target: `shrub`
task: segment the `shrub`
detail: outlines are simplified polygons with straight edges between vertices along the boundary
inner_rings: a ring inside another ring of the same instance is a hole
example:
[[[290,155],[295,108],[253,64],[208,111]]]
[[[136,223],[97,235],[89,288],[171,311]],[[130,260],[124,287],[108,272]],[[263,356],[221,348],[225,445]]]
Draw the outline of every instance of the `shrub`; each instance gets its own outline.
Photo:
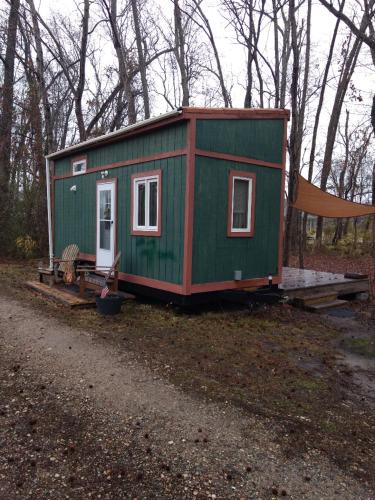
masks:
[[[20,236],[16,239],[15,244],[16,242],[17,253],[18,253],[20,257],[27,258],[27,259],[31,258],[36,255],[35,254],[37,247],[37,243],[36,241],[32,239],[30,235],[26,235],[24,236]]]

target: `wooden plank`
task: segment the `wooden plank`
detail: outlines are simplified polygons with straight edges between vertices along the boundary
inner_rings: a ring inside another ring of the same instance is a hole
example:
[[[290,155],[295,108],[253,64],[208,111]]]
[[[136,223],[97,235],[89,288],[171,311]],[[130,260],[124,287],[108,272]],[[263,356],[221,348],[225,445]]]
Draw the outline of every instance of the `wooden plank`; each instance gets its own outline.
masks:
[[[304,297],[305,295],[310,296],[316,293],[334,293],[338,296],[350,295],[360,293],[368,293],[369,289],[369,284],[368,280],[362,280],[359,282],[343,283],[322,285],[303,289],[303,288],[283,290],[284,294],[285,295],[292,299],[296,297]]]
[[[335,308],[342,307],[348,304],[348,301],[344,300],[337,299],[332,301],[318,304],[313,304],[305,306],[305,309],[312,312],[323,312],[323,314],[326,310]]]
[[[95,298],[82,298],[57,287],[51,287],[43,283],[38,282],[34,281],[29,281],[25,283],[27,287],[37,292],[42,294],[51,299],[58,302],[70,307],[90,307],[95,306]]]
[[[293,305],[296,305],[298,307],[302,307],[324,303],[331,302],[337,300],[337,293],[328,291],[323,292],[319,291],[319,293],[302,296],[298,296],[293,298]]]
[[[283,269],[283,281],[280,287],[289,298],[303,297],[310,296],[321,293],[331,294],[335,294],[339,296],[355,294],[369,291],[369,279],[347,279],[341,274],[330,273],[303,269],[299,269],[287,267]]]

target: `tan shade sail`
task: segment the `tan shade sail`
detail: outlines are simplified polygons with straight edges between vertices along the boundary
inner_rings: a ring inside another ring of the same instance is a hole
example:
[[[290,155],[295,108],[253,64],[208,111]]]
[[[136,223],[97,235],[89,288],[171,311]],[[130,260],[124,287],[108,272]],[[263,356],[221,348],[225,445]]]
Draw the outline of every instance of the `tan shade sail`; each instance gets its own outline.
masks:
[[[319,216],[335,218],[348,217],[356,217],[375,213],[375,206],[368,205],[347,201],[338,197],[325,192],[320,189],[309,182],[300,175],[296,177],[297,182],[296,191],[296,199],[292,206],[298,209],[311,214]]]

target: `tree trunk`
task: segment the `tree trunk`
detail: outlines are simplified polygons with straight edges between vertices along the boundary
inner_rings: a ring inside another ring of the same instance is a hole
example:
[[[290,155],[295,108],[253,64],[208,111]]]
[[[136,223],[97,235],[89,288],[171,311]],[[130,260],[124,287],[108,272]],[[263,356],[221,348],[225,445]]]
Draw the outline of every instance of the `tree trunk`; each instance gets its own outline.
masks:
[[[293,230],[295,226],[293,223],[295,219],[295,210],[292,206],[292,202],[295,196],[295,191],[296,187],[295,183],[296,175],[298,172],[298,80],[300,68],[299,61],[299,55],[297,36],[297,30],[295,12],[295,0],[290,0],[289,5],[289,17],[291,24],[292,47],[293,57],[293,63],[290,92],[291,100],[291,111],[292,119],[291,130],[289,139],[290,143],[290,149],[289,153],[290,163],[288,189],[288,206],[285,226],[284,249],[284,254],[283,258],[284,266],[288,266],[289,264]]]
[[[6,50],[4,64],[4,74],[0,121],[0,226],[2,234],[0,238],[0,254],[9,250],[10,241],[10,229],[11,227],[9,219],[9,182],[11,162],[11,148],[12,130],[13,108],[14,82],[14,71],[16,50],[17,34],[17,29],[19,17],[19,12],[20,0],[12,0],[8,20],[6,44]]]
[[[87,54],[88,36],[90,5],[90,0],[84,0],[84,11],[82,19],[82,31],[80,48],[79,75],[78,82],[74,97],[75,103],[75,111],[77,122],[80,139],[80,141],[86,140],[86,132],[85,123],[83,115],[82,103],[82,99],[85,86],[86,62]]]
[[[308,178],[309,182],[312,182],[315,159],[315,155],[318,129],[320,120],[321,112],[324,100],[325,93],[328,76],[332,61],[333,53],[336,41],[339,26],[340,22],[340,19],[337,19],[331,40],[330,47],[325,68],[321,85],[321,91],[319,97],[318,105],[316,110],[313,130],[311,142],[311,147],[309,161]],[[304,220],[303,224],[304,228],[304,233],[306,236],[307,214],[304,214]],[[339,9],[342,10],[345,4],[345,0],[343,0]],[[304,246],[306,249],[306,237],[305,235]]]
[[[45,125],[45,141],[44,150],[47,155],[55,149],[53,138],[53,129],[51,113],[51,108],[48,95],[44,73],[45,71],[44,59],[42,47],[42,41],[36,8],[35,7],[34,0],[28,0],[31,12],[32,21],[36,52],[36,67],[37,77],[41,98],[43,105],[43,109]]]
[[[219,54],[212,29],[209,20],[202,10],[201,4],[201,0],[193,0],[196,9],[198,13],[204,24],[203,27],[198,24],[205,32],[210,42],[213,51],[217,69],[217,74],[225,107],[232,107],[232,103],[230,94],[227,89],[225,83],[224,76],[221,63]],[[191,18],[196,22],[193,17]]]
[[[189,106],[190,99],[189,90],[189,82],[186,65],[185,56],[185,38],[184,31],[182,23],[182,14],[181,9],[179,4],[179,0],[174,0],[174,4],[175,42],[175,54],[180,73],[181,78],[182,100],[181,106]]]
[[[332,157],[335,144],[336,136],[343,103],[349,83],[354,71],[362,42],[359,38],[356,38],[348,55],[346,56],[338,85],[332,110],[328,127],[326,143],[321,176],[320,188],[324,191],[326,191],[327,183],[331,169]],[[317,247],[321,246],[322,241],[323,221],[323,217],[318,217],[317,226],[316,239]],[[365,23],[363,19],[361,25]]]
[[[139,68],[141,79],[142,89],[142,93],[144,105],[144,116],[147,120],[150,116],[150,104],[147,78],[145,60],[143,48],[142,38],[140,26],[139,17],[138,5],[137,0],[131,0],[131,4],[136,38],[137,50],[138,54]]]
[[[278,9],[277,8],[276,0],[272,0],[272,4],[273,18],[272,20],[273,24],[274,46],[275,66],[275,108],[278,108],[280,105],[280,70],[279,63],[280,65],[279,59],[280,61],[279,52],[279,37],[278,30],[279,32],[277,13]]]
[[[373,264],[374,272],[373,278],[375,281],[375,214],[373,214],[372,219],[373,217],[372,246],[374,262]],[[375,207],[375,163],[374,163],[372,171],[372,205],[374,205]]]

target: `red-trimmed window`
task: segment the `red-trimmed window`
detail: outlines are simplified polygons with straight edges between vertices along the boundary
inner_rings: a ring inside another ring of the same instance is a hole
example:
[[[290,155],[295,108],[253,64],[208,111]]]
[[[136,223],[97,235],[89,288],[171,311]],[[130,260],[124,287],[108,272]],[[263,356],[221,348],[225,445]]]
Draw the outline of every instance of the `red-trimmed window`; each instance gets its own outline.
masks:
[[[161,232],[161,170],[156,170],[132,175],[132,194],[131,198],[132,210],[131,219],[132,229],[132,234],[148,236],[160,236]]]
[[[253,236],[254,230],[255,189],[255,184],[256,178],[255,174],[242,171],[231,170],[229,174],[228,212],[228,226],[227,235],[231,237],[248,237]]]
[[[79,157],[73,158],[72,163],[71,161],[72,167],[72,174],[75,175],[80,175],[86,172],[87,166],[87,157],[85,156],[81,156]]]

